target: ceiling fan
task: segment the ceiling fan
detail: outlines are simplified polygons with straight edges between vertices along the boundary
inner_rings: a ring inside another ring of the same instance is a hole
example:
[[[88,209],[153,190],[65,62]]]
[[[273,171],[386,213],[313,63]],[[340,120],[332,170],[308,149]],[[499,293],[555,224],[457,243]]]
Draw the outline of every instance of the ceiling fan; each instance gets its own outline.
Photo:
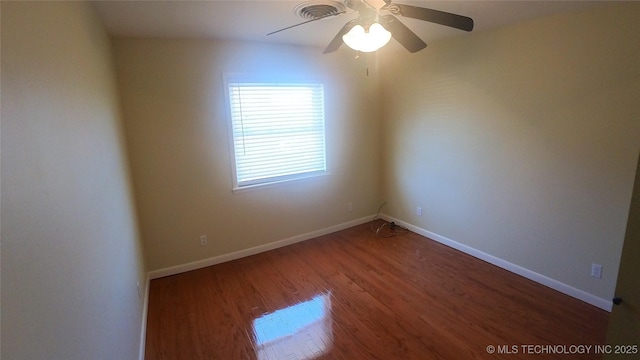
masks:
[[[385,45],[392,37],[411,53],[424,49],[427,45],[417,35],[395,17],[401,16],[439,24],[466,31],[472,31],[474,24],[473,19],[461,15],[420,7],[393,3],[389,0],[344,0],[344,6],[358,13],[358,17],[346,23],[336,35],[323,52],[325,54],[337,51],[343,42],[355,50],[366,52],[374,51]],[[271,35],[303,24],[346,13],[348,11],[344,10],[314,17],[310,20],[272,32],[266,35]]]

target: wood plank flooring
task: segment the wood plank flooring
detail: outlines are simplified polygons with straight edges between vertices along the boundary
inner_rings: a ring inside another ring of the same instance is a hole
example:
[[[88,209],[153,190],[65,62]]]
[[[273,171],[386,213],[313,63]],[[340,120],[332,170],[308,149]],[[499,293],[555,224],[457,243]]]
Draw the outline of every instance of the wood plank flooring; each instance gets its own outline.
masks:
[[[586,353],[570,353],[588,349],[574,346],[604,344],[609,313],[413,233],[407,232],[388,238],[377,238],[371,230],[371,224],[365,224],[328,235],[272,251],[190,272],[151,281],[146,341],[146,359],[257,359],[261,360],[352,359],[602,359],[593,347]]]

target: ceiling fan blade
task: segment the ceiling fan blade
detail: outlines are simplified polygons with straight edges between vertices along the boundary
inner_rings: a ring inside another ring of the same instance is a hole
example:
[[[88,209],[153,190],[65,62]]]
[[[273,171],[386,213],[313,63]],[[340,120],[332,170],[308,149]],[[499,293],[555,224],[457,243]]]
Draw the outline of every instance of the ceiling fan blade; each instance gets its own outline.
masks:
[[[345,13],[347,11],[341,11],[343,12],[334,13],[319,17],[309,20],[293,25],[274,31],[267,34],[267,36],[274,34],[302,25],[319,20],[333,16],[337,16]]]
[[[428,45],[423,41],[413,32],[396,18],[392,15],[383,15],[379,17],[382,26],[391,33],[393,38],[397,40],[402,46],[406,48],[409,52],[414,53],[425,48]]]
[[[323,53],[324,54],[330,53],[336,51],[342,45],[343,41],[342,37],[354,27],[357,23],[357,18],[346,23],[336,35],[326,48]]]
[[[446,12],[408,5],[395,4],[396,3],[388,5],[388,9],[392,14],[435,23],[455,28],[466,31],[472,31],[474,26],[474,22],[471,18],[464,16]]]

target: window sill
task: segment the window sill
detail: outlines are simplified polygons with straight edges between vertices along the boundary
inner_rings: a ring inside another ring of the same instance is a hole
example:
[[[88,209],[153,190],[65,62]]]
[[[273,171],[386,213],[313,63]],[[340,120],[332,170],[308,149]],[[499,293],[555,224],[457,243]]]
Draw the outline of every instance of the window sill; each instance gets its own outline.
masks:
[[[231,191],[235,194],[239,194],[243,193],[256,191],[270,188],[279,187],[285,185],[293,185],[293,183],[307,182],[312,180],[322,178],[332,174],[326,170],[325,172],[299,176],[294,178],[285,179],[268,182],[264,183],[254,184],[242,186],[234,186]]]

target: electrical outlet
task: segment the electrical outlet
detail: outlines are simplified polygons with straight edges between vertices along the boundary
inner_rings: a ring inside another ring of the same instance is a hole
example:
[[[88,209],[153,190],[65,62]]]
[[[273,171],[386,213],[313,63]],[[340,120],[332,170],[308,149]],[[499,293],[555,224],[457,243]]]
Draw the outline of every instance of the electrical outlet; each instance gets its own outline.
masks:
[[[421,207],[417,207],[417,208],[416,212],[417,216],[422,216],[422,209]]]
[[[347,205],[347,211],[351,212],[353,209],[353,204],[352,202],[348,202]]]
[[[208,243],[207,235],[201,235],[200,238],[200,246],[206,246]]]
[[[595,278],[601,279],[602,277],[602,265],[597,264],[593,263],[592,265],[591,272],[591,276]]]

